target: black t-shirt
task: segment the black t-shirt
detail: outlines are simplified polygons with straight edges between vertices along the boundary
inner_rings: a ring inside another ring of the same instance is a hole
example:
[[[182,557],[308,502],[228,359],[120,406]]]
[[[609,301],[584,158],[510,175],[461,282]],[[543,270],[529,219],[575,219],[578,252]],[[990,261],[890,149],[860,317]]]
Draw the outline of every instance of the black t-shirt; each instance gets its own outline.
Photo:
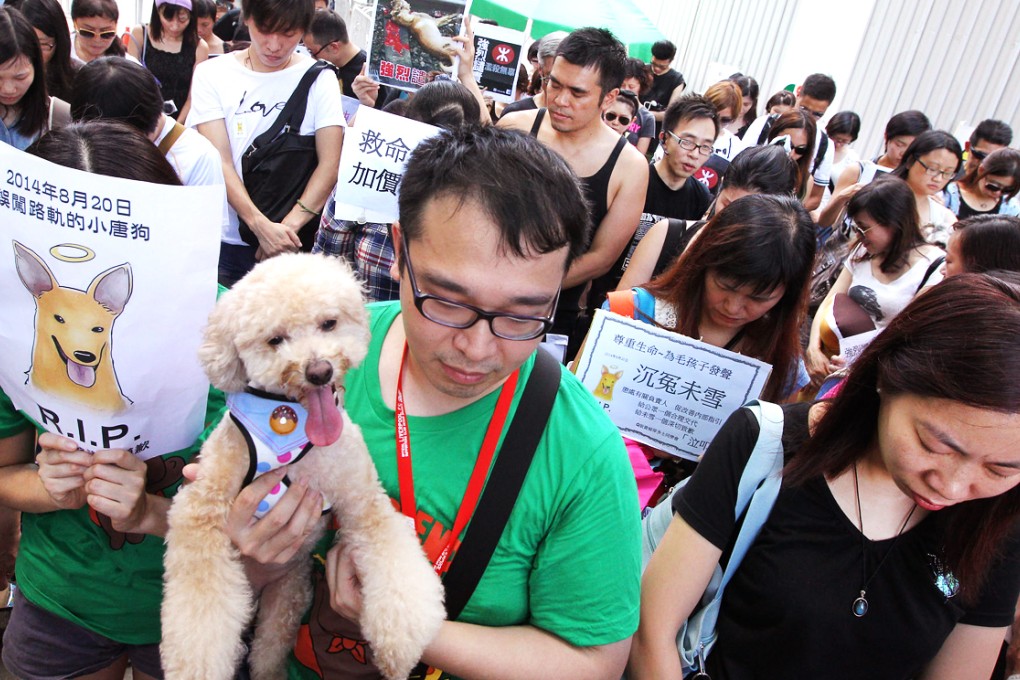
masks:
[[[651,87],[641,99],[641,102],[647,104],[649,109],[653,111],[662,111],[668,106],[671,96],[676,87],[686,84],[682,74],[674,69],[670,69],[660,75],[653,75],[653,83]]]
[[[712,197],[707,188],[692,176],[676,191],[671,190],[662,180],[658,174],[653,163],[649,169],[649,183],[643,212],[672,218],[696,220],[702,217],[710,205]]]
[[[352,88],[353,80],[360,74],[362,67],[367,60],[367,56],[366,51],[362,50],[343,66],[337,69],[337,75],[342,87],[342,93],[347,96],[357,98]]]
[[[938,589],[935,574],[946,574],[936,558],[942,540],[935,512],[897,539],[867,542],[868,600],[870,607],[865,617],[856,618],[850,609],[862,586],[861,537],[857,524],[844,514],[821,477],[795,489],[784,482],[772,512],[725,591],[717,628],[719,638],[708,659],[708,670],[714,680],[749,680],[753,678],[904,679],[915,677],[936,654],[957,622],[986,627],[1005,627],[1011,623],[1020,585],[1020,547],[1015,537],[1009,542],[1003,559],[992,570],[976,605],[967,609]],[[751,411],[740,409],[728,420],[710,446],[689,483],[674,498],[674,509],[694,530],[728,554],[735,531],[734,507],[737,483],[757,438],[759,427]],[[786,405],[783,444],[787,460],[807,438],[808,404]]]

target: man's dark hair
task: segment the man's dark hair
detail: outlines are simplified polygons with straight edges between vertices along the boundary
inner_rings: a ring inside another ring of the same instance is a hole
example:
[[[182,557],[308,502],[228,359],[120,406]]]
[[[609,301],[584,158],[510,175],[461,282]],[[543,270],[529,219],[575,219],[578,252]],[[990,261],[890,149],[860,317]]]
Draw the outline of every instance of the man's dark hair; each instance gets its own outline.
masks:
[[[242,15],[251,20],[259,31],[263,33],[284,33],[299,30],[304,34],[308,31],[315,13],[314,0],[242,0]]]
[[[330,43],[335,42],[346,44],[350,41],[346,24],[341,16],[333,10],[324,9],[315,11],[309,30],[318,46],[323,47]]]
[[[1012,130],[1010,126],[1002,121],[993,119],[987,119],[980,122],[971,135],[969,141],[971,148],[982,140],[994,144],[1004,146],[1009,146],[1012,141]]]
[[[163,111],[163,99],[155,77],[142,65],[120,57],[102,57],[86,64],[77,72],[70,99],[71,114],[74,121],[87,121],[99,119],[117,120],[128,124],[144,134],[149,135],[154,131]]]
[[[663,116],[662,130],[672,132],[683,121],[703,118],[710,119],[713,123],[715,130],[715,135],[718,136],[720,129],[720,124],[718,111],[711,101],[700,95],[686,95],[671,104],[666,110]]]
[[[834,99],[836,94],[836,85],[834,81],[830,76],[816,73],[808,76],[802,84],[801,89],[802,96],[807,96],[818,101],[831,103]]]
[[[675,57],[677,49],[675,44],[668,40],[661,40],[654,43],[651,49],[651,51],[653,58],[661,60],[673,60]]]
[[[625,47],[609,30],[599,28],[588,27],[574,30],[560,42],[555,55],[578,67],[593,67],[598,70],[603,97],[612,90],[620,87],[625,75],[627,55]]]
[[[587,247],[590,228],[589,210],[577,177],[561,157],[533,138],[520,132],[494,127],[473,125],[445,131],[421,143],[411,155],[399,191],[399,217],[404,236],[409,242],[422,238],[422,216],[430,201],[443,197],[473,202],[486,211],[499,230],[501,243],[510,254],[524,258],[568,248],[567,267]]]

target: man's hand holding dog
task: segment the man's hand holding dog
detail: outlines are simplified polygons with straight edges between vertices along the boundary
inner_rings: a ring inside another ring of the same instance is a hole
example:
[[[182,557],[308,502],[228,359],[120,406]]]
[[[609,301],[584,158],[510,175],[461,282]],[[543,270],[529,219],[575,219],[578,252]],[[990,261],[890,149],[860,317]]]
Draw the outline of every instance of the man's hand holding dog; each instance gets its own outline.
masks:
[[[49,433],[39,435],[40,452],[37,457],[40,479],[55,504],[62,509],[77,509],[87,504],[96,511],[110,518],[114,529],[124,532],[164,535],[166,528],[166,514],[170,503],[169,499],[147,494],[145,489],[147,469],[145,463],[127,451],[118,449],[101,450],[93,454],[80,450],[74,440]]]

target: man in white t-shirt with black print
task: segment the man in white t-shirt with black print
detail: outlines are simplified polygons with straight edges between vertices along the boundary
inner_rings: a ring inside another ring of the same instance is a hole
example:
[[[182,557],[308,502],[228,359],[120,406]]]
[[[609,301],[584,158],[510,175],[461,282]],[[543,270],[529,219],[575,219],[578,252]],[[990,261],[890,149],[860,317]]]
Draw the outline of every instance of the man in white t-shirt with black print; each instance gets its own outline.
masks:
[[[250,32],[251,44],[247,49],[202,63],[196,69],[192,86],[192,107],[187,121],[214,144],[222,158],[229,205],[229,223],[222,236],[219,270],[220,283],[229,287],[250,270],[258,260],[301,248],[298,232],[313,216],[319,214],[337,181],[340,152],[345,124],[335,75],[328,69],[323,70],[311,87],[300,134],[315,136],[318,164],[303,192],[287,215],[279,222],[273,222],[257,209],[245,188],[241,174],[241,158],[255,138],[271,127],[305,73],[315,62],[309,56],[297,54],[295,50],[310,26],[314,13],[313,0],[245,0],[243,4],[245,23]],[[240,237],[238,218],[250,227],[258,240],[258,246],[247,245]]]
[[[795,90],[796,106],[813,117],[819,122],[824,116],[835,97],[837,85],[829,75],[815,73],[808,76]],[[812,165],[813,185],[810,192],[803,202],[806,209],[813,210],[819,206],[825,190],[829,183],[834,153],[834,149],[822,127],[819,123],[817,127],[815,146],[816,156]],[[744,148],[763,143],[767,135],[766,126],[770,126],[776,117],[766,114],[756,119],[749,127],[742,138]]]

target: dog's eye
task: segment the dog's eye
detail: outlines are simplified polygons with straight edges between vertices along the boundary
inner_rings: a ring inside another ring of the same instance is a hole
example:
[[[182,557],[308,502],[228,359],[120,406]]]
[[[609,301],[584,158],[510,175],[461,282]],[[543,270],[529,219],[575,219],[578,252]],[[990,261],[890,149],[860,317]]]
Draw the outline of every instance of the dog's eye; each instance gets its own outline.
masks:
[[[272,346],[278,346],[283,342],[284,338],[281,336],[274,336],[268,340],[268,344]]]
[[[97,326],[98,327],[94,327],[90,330],[94,333],[103,333],[105,329],[103,327]]]
[[[335,319],[331,319],[324,321],[320,326],[320,330],[328,332],[333,330],[336,328],[337,322]]]
[[[54,319],[59,323],[64,324],[65,322],[64,318],[62,316],[58,315],[54,315]]]

